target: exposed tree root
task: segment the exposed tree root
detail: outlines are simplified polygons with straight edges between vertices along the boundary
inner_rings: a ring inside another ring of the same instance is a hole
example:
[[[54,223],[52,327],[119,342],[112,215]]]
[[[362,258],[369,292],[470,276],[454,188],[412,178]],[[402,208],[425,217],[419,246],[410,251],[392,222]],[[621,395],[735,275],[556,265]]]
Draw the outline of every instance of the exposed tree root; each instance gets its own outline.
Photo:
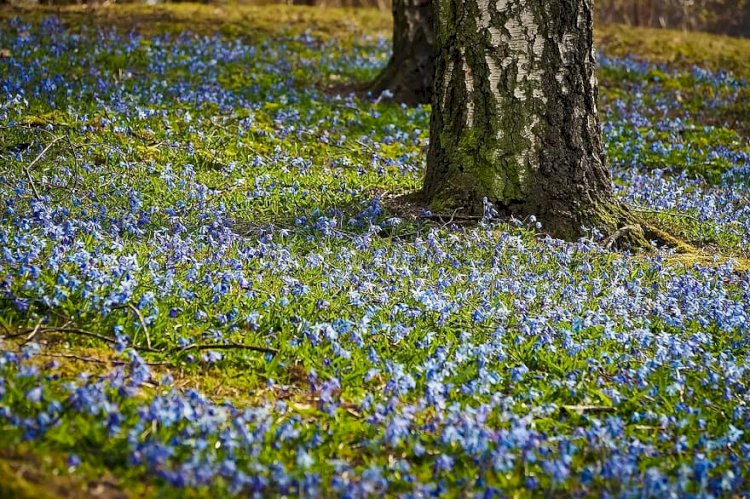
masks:
[[[640,225],[634,224],[624,226],[613,233],[606,238],[603,242],[603,246],[607,249],[611,249],[613,246],[619,239],[628,234],[633,233],[637,234],[639,238],[643,236],[643,230]]]
[[[607,206],[604,212],[597,210],[598,213],[607,213],[598,226],[605,236],[601,244],[606,250],[624,250],[652,252],[655,248],[652,243],[655,243],[657,247],[667,247],[682,252],[695,250],[685,242],[658,228],[646,223],[625,206],[618,202],[613,204]]]
[[[663,230],[651,224],[641,222],[641,225],[647,238],[668,247],[675,249],[677,253],[681,253],[684,254],[697,252],[698,250],[687,242],[674,236]]]
[[[624,250],[654,252],[653,242],[659,247],[671,248],[680,254],[694,253],[698,250],[686,242],[653,225],[643,221],[624,205],[618,202],[614,202],[592,209],[588,216],[590,224],[597,227],[605,234],[601,243],[607,250]],[[426,200],[422,191],[395,196],[383,195],[383,204],[388,210],[401,217],[412,220],[433,220],[443,225],[452,224],[466,225],[478,222],[483,218],[477,214],[477,207],[466,209],[460,206],[441,204],[441,212],[434,212],[428,216],[423,215],[423,209],[435,209],[435,203],[430,203]],[[543,225],[543,231],[558,238],[563,231],[559,227],[555,230],[554,224]],[[567,231],[568,237],[563,234],[562,238],[574,240],[584,234]],[[500,209],[501,216],[510,216],[514,212]]]

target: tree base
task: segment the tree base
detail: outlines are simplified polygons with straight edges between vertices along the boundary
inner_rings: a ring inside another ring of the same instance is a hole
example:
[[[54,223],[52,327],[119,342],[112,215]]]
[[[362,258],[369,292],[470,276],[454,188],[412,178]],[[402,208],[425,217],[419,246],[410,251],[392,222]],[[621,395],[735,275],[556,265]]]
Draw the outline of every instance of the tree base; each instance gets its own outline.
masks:
[[[431,78],[425,76],[426,71],[418,68],[417,62],[392,57],[388,64],[374,80],[369,84],[368,89],[372,95],[378,97],[386,91],[390,91],[393,95],[390,99],[397,102],[409,105],[426,104],[430,103],[432,92]]]
[[[681,253],[696,251],[690,245],[660,229],[641,220],[624,205],[615,199],[601,201],[591,201],[583,205],[572,206],[562,205],[559,201],[544,209],[539,204],[517,203],[505,206],[493,206],[500,217],[519,217],[524,220],[533,215],[542,223],[542,231],[554,237],[570,241],[574,241],[582,237],[590,237],[598,233],[603,238],[599,241],[607,250],[654,251],[653,241],[657,246],[673,248]],[[409,203],[417,207],[424,207],[443,220],[459,219],[463,222],[480,219],[484,213],[484,206],[473,197],[469,188],[460,196],[461,190],[453,183],[449,193],[428,193],[423,190],[399,197],[401,204]],[[419,209],[412,207],[412,212]]]

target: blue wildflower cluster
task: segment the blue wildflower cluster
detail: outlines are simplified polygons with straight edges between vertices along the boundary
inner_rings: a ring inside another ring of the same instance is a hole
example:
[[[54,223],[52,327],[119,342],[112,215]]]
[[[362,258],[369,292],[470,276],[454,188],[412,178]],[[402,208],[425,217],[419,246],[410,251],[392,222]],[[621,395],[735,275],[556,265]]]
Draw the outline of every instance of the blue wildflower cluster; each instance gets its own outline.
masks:
[[[0,60],[0,327],[0,447],[31,441],[66,455],[69,468],[98,467],[163,488],[203,487],[220,493],[367,496],[386,493],[414,497],[454,493],[492,497],[512,493],[638,496],[729,495],[747,491],[750,414],[750,272],[729,258],[685,266],[665,251],[655,256],[612,254],[596,243],[596,234],[572,244],[539,236],[534,219],[508,225],[488,218],[475,228],[417,226],[392,216],[381,201],[381,192],[414,190],[421,181],[429,109],[330,95],[311,83],[334,76],[372,75],[384,62],[388,46],[381,40],[360,37],[349,43],[303,35],[269,38],[252,44],[220,36],[124,34],[113,29],[70,29],[52,16],[36,26],[17,19],[2,24],[0,44],[10,54]],[[750,209],[746,190],[750,153],[736,131],[703,124],[701,113],[730,106],[748,86],[743,80],[699,69],[683,71],[630,60],[603,57],[600,77],[621,86],[604,86],[604,132],[619,195],[632,205],[688,215],[707,234],[738,253],[750,243]],[[704,101],[705,111],[673,105],[678,99]],[[83,353],[109,359],[103,364],[86,363]]]

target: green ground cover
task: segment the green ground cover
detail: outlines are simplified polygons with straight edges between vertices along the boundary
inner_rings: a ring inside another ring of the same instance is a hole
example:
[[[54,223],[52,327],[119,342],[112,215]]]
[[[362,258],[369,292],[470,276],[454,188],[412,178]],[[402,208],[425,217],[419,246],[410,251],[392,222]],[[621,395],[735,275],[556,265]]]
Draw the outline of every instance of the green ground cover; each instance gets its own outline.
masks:
[[[408,108],[344,89],[372,78],[388,59],[388,15],[374,11],[264,7],[179,6],[0,10],[0,346],[0,496],[100,496],[350,495],[586,495],[739,494],[748,489],[748,342],[750,306],[747,100],[750,42],[706,35],[612,27],[599,30],[602,130],[618,194],[645,218],[687,241],[682,253],[618,254],[601,247],[597,234],[573,244],[552,240],[531,220],[484,220],[478,224],[398,210],[392,196],[419,188],[424,165],[430,107]]]

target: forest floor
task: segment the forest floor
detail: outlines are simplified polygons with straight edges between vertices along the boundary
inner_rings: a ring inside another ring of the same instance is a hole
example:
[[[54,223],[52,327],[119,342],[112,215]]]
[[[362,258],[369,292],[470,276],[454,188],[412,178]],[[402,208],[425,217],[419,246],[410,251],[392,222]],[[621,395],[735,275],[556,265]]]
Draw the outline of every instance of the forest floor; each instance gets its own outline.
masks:
[[[750,39],[607,26],[597,31],[603,134],[617,192],[641,217],[686,241],[686,248],[633,255],[606,251],[596,234],[572,244],[547,238],[532,220],[489,220],[467,226],[448,214],[399,217],[388,209],[390,196],[418,189],[424,168],[430,106],[406,108],[379,96],[335,95],[329,89],[370,80],[388,60],[390,14],[376,11],[273,6],[237,7],[180,4],[154,7],[0,8],[0,497],[204,497],[256,492],[265,495],[470,495],[488,491],[512,495],[731,495],[750,490],[750,392]]]

